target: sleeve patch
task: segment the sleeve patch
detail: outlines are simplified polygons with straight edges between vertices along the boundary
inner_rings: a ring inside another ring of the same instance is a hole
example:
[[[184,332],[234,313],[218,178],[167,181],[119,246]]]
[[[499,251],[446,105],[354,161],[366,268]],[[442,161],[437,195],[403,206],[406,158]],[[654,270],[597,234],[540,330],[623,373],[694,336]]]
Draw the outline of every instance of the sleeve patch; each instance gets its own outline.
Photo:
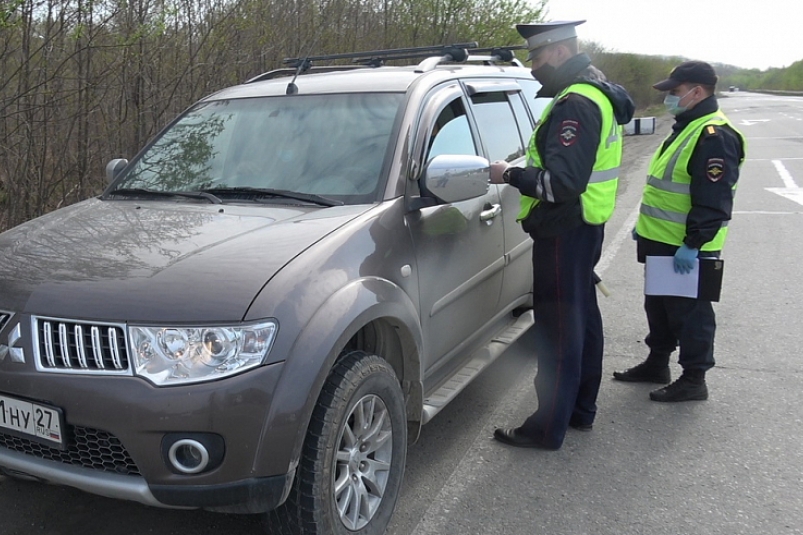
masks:
[[[560,142],[564,147],[568,147],[572,145],[577,141],[578,135],[579,122],[572,120],[566,120],[561,123],[559,131],[559,136]]]
[[[724,166],[724,159],[720,158],[711,158],[707,160],[706,169],[706,175],[709,180],[713,182],[716,182],[720,180],[724,174],[725,171]]]

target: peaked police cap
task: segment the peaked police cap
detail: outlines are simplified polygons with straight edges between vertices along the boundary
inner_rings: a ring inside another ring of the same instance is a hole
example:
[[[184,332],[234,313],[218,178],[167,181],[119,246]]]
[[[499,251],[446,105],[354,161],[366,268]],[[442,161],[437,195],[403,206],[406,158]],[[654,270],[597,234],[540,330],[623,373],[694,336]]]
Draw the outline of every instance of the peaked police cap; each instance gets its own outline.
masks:
[[[531,61],[537,54],[538,49],[555,42],[577,37],[575,29],[576,26],[585,22],[585,20],[576,20],[574,21],[555,21],[527,24],[517,24],[516,28],[519,33],[527,42],[527,47],[529,51],[527,61]]]

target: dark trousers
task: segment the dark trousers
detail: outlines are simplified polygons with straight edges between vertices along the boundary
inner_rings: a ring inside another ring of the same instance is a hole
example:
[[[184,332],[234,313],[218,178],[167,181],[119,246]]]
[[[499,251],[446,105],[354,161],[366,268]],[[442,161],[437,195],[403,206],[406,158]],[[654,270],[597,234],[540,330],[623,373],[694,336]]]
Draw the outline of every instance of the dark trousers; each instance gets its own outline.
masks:
[[[570,419],[577,424],[591,424],[596,414],[596,402],[602,374],[603,337],[602,320],[597,301],[593,271],[601,255],[605,227],[584,224],[552,238],[534,238],[533,255],[534,279],[533,293],[534,305],[536,352],[538,367],[535,382],[539,408],[522,424],[521,432],[534,437],[550,447],[561,447]]]
[[[644,306],[650,331],[645,340],[650,350],[650,360],[657,364],[659,360],[669,362],[669,355],[680,346],[679,362],[685,371],[704,372],[714,366],[713,348],[716,324],[714,310],[710,301],[670,296],[649,296],[645,296]]]

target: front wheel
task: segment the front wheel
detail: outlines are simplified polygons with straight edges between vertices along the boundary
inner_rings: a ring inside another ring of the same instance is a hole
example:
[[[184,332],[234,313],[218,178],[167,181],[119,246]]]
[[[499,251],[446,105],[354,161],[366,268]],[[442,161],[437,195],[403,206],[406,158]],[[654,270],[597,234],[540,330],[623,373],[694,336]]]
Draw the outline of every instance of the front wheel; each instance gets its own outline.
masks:
[[[407,435],[404,398],[397,378],[391,366],[380,357],[356,350],[343,356],[330,373],[314,410],[291,493],[284,505],[268,514],[268,532],[273,534],[314,535],[332,534],[345,535],[379,535],[385,533],[400,491],[406,457]]]

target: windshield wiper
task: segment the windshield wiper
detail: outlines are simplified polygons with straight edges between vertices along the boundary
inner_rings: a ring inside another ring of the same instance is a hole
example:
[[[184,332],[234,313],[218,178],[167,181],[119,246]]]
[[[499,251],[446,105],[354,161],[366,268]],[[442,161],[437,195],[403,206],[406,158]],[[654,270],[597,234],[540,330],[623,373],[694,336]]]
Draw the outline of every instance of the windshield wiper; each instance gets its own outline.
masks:
[[[206,191],[166,191],[152,190],[141,188],[124,188],[111,191],[106,195],[140,196],[161,197],[173,197],[177,196],[198,199],[204,199],[213,204],[222,204],[223,202],[220,198]]]
[[[219,196],[236,195],[268,196],[286,198],[308,202],[328,207],[344,205],[344,202],[326,197],[320,195],[268,188],[242,187],[220,187],[201,190],[201,193],[205,192]]]

